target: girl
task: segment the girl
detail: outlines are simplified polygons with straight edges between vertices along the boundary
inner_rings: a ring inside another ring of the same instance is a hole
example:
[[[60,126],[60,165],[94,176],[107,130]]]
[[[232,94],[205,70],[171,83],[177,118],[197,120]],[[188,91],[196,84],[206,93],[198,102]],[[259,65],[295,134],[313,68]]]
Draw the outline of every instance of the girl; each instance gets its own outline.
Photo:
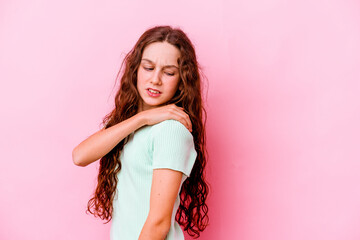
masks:
[[[115,98],[115,108],[103,120],[104,128],[95,133],[75,147],[72,154],[74,163],[79,166],[86,166],[100,158],[100,163],[97,187],[93,196],[88,203],[87,211],[95,216],[112,222],[110,235],[112,240],[183,240],[184,236],[180,224],[191,236],[198,237],[208,224],[208,208],[205,202],[207,198],[209,188],[205,180],[204,171],[206,164],[205,131],[203,121],[203,115],[206,121],[206,112],[202,104],[200,75],[194,47],[183,31],[169,26],[159,26],[146,30],[124,60],[125,69],[121,77],[120,87]]]

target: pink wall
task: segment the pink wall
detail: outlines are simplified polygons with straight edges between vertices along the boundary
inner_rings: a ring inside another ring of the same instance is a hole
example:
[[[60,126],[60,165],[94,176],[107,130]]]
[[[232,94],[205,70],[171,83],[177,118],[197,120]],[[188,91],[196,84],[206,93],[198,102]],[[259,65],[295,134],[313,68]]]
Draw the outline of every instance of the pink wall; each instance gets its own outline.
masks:
[[[91,1],[1,0],[0,5],[0,76],[1,132],[0,145],[2,156],[0,171],[0,240],[39,240],[108,239],[110,225],[85,214],[86,204],[95,187],[97,163],[83,169],[72,164],[71,150],[83,139],[98,130],[102,117],[112,108],[114,79],[122,58],[146,28],[159,24],[169,24],[182,27],[196,45],[199,59],[208,78],[209,91],[207,97],[208,121],[209,180],[212,186],[212,193],[209,200],[211,223],[200,239],[207,240],[230,239],[259,240],[301,240],[305,239],[350,240],[360,239],[360,190],[359,186],[360,148],[360,96],[360,5],[358,1],[331,0],[325,1],[285,1],[281,0],[225,1]]]

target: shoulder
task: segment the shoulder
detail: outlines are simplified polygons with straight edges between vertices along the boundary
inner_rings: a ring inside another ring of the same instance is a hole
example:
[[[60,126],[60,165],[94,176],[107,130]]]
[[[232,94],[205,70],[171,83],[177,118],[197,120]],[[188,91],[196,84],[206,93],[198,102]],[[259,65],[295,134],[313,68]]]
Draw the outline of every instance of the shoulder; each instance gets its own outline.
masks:
[[[153,131],[163,130],[165,129],[170,130],[177,129],[175,130],[185,131],[185,130],[189,132],[190,133],[186,127],[180,122],[176,120],[172,119],[168,119],[153,125],[152,127]]]
[[[167,168],[172,169],[183,172],[186,176],[190,176],[191,170],[197,157],[197,153],[195,148],[194,139],[191,132],[180,122],[176,120],[166,120],[152,126],[151,142],[151,146],[153,161],[153,168]]]
[[[192,135],[190,131],[180,122],[176,120],[172,119],[168,119],[154,125],[153,125],[151,130],[153,136],[173,135],[185,138],[192,138]]]

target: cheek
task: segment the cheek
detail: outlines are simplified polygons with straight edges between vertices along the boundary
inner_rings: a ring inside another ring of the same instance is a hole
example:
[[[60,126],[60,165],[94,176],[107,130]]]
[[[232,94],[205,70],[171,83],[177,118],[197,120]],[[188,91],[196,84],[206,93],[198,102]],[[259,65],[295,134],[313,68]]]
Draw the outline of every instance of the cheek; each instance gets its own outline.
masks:
[[[177,90],[179,86],[179,80],[173,79],[173,80],[169,86],[169,89],[171,89],[171,92],[175,93]]]
[[[137,79],[138,85],[141,84],[143,84],[146,79],[146,73],[144,73],[144,71],[139,70],[137,73]]]

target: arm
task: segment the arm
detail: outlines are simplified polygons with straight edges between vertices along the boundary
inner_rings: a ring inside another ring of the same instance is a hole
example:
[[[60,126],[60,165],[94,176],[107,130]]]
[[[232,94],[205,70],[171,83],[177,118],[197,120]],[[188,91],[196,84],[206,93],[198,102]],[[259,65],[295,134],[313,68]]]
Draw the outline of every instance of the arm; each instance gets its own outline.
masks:
[[[72,153],[73,163],[78,166],[86,166],[102,157],[112,150],[117,144],[132,132],[146,124],[145,119],[138,114],[132,117],[121,122],[111,127],[106,129],[102,129],[92,135],[75,147]]]
[[[154,169],[151,189],[150,202],[150,208],[149,213],[141,232],[138,240],[164,240],[170,228],[171,222],[172,213],[176,198],[180,187],[182,176],[182,172],[177,171],[169,169]]]
[[[153,125],[167,119],[174,119],[179,121],[191,131],[191,122],[189,116],[182,110],[183,108],[178,107],[174,104],[171,104],[138,113],[132,117],[121,122],[109,128],[100,130],[92,135],[75,147],[72,153],[72,156],[74,164],[80,166],[86,166],[99,159],[109,152],[122,140],[132,132],[145,125]]]

